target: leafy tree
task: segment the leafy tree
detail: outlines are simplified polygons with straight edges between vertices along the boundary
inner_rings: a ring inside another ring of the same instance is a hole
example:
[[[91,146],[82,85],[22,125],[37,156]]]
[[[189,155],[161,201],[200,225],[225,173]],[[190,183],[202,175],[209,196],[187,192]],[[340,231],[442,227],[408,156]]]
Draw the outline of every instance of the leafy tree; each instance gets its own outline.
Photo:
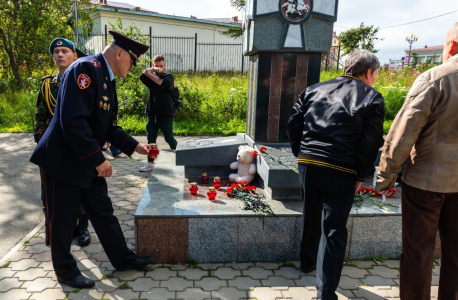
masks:
[[[359,27],[350,29],[341,33],[339,36],[339,40],[341,48],[343,52],[342,55],[344,56],[349,54],[355,49],[359,48],[363,49],[368,50],[376,54],[379,50],[375,49],[375,45],[377,41],[381,40],[382,42],[383,38],[378,38],[377,36],[380,29],[373,26],[366,26],[362,22]]]
[[[235,39],[240,37],[244,35],[243,34],[242,28],[236,27],[238,28],[232,27],[227,30],[223,32],[219,32],[224,35]],[[232,6],[236,8],[239,12],[240,11],[245,7],[246,0],[230,0]]]
[[[48,53],[48,46],[52,39],[59,36],[73,39],[71,27],[67,25],[67,21],[73,10],[73,1],[43,0],[14,0],[6,1],[4,0],[0,2],[0,62],[2,60],[3,76],[14,78],[17,88],[23,87],[23,78],[30,75],[35,68],[52,65],[52,59]],[[78,11],[81,15],[90,14],[90,10],[94,8],[90,0],[78,0]],[[85,21],[80,24],[85,29],[87,24],[92,31],[93,18],[83,18]]]

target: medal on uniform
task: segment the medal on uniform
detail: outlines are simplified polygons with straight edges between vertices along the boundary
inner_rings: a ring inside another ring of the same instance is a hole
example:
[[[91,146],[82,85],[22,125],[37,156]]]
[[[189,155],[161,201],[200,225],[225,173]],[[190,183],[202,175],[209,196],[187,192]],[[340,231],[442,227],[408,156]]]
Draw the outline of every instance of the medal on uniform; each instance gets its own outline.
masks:
[[[107,101],[110,99],[108,97],[104,96],[102,96],[103,100]]]
[[[102,108],[103,104],[103,102],[101,100],[99,104],[100,108]]]
[[[108,84],[104,83],[104,89],[107,90],[107,85]]]
[[[104,103],[103,108],[105,111],[107,109],[107,105],[108,104]]]
[[[108,104],[108,108],[107,108],[109,112],[110,108],[110,104]]]

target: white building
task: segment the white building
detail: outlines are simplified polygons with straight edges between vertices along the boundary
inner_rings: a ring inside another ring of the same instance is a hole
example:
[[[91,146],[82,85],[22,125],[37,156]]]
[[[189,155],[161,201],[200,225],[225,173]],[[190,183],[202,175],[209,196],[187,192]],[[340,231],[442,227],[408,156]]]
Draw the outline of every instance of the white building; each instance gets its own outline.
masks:
[[[394,59],[389,59],[389,70],[398,70],[402,69],[404,64],[404,60],[402,59],[398,60]]]
[[[442,54],[443,56],[443,46],[438,46],[428,47],[427,44],[424,48],[412,49],[411,52],[412,54],[415,53],[417,54],[420,60],[420,63],[423,63],[429,60],[435,60],[432,62],[434,62],[438,63],[443,61]],[[405,58],[405,63],[408,64],[409,62],[409,49],[405,50],[406,55]]]
[[[124,3],[104,0],[95,0],[101,2],[94,15],[95,24],[93,31],[95,35],[83,43],[86,52],[93,53],[100,52],[111,37],[107,32],[111,27],[110,23],[114,24],[118,15],[121,19],[125,28],[132,24],[141,29],[152,45],[151,50],[151,55],[161,54],[165,55],[168,69],[176,71],[201,70],[215,71],[228,70],[239,71],[242,67],[242,60],[247,61],[242,58],[242,38],[234,39],[221,34],[230,28],[240,28],[241,24],[236,17],[225,19],[198,19],[192,16],[188,17],[174,16],[162,14]]]

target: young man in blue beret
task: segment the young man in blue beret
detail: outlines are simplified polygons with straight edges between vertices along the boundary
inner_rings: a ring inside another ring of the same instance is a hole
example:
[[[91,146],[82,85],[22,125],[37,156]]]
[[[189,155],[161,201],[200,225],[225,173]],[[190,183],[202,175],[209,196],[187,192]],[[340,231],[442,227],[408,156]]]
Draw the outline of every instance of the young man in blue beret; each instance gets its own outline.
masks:
[[[48,210],[50,221],[50,235],[53,266],[59,282],[78,288],[92,288],[95,283],[81,274],[71,253],[72,232],[78,215],[78,208],[81,203],[85,209],[111,263],[117,270],[140,269],[152,262],[152,258],[138,258],[134,252],[128,248],[117,218],[113,214],[113,207],[108,192],[106,180],[113,172],[112,167],[103,154],[100,147],[107,141],[129,156],[136,152],[144,155],[148,154],[149,145],[141,144],[117,126],[118,104],[116,92],[115,77],[124,78],[136,63],[141,54],[145,53],[149,47],[110,30],[113,39],[101,53],[83,58],[72,64],[64,73],[58,93],[54,115],[48,129],[41,139],[30,160],[44,169],[46,177],[46,190],[48,197]]]
[[[58,91],[62,77],[67,68],[78,58],[86,56],[74,46],[73,42],[64,38],[56,38],[50,43],[49,50],[58,69],[58,74],[44,76],[41,83],[36,105],[35,141],[38,143],[51,122],[54,112]],[[82,206],[80,206],[78,220],[78,224],[75,229],[74,235],[77,239],[78,245],[82,247],[89,245],[91,241],[91,237],[88,228],[88,218]],[[46,245],[50,245],[49,234],[49,219],[47,216],[47,211],[45,185],[45,176],[44,169],[40,167],[40,172],[41,178],[43,209],[46,217]]]

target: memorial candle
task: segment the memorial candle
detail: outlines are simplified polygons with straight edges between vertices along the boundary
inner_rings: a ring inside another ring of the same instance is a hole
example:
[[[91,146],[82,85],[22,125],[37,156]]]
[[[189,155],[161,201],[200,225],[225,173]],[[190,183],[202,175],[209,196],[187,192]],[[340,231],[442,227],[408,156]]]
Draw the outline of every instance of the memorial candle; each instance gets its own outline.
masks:
[[[222,184],[220,178],[221,177],[216,177],[218,176],[214,177],[213,184],[213,185],[215,188],[215,189],[219,190]]]
[[[196,182],[192,182],[191,185],[191,187],[189,189],[192,195],[196,195],[198,190],[198,187]]]
[[[209,187],[209,189],[207,193],[207,195],[210,201],[211,199],[211,201],[215,200],[217,193],[218,192],[216,192],[214,187]]]
[[[201,180],[202,184],[207,184],[209,179],[208,176],[208,174],[206,173],[202,173]]]

